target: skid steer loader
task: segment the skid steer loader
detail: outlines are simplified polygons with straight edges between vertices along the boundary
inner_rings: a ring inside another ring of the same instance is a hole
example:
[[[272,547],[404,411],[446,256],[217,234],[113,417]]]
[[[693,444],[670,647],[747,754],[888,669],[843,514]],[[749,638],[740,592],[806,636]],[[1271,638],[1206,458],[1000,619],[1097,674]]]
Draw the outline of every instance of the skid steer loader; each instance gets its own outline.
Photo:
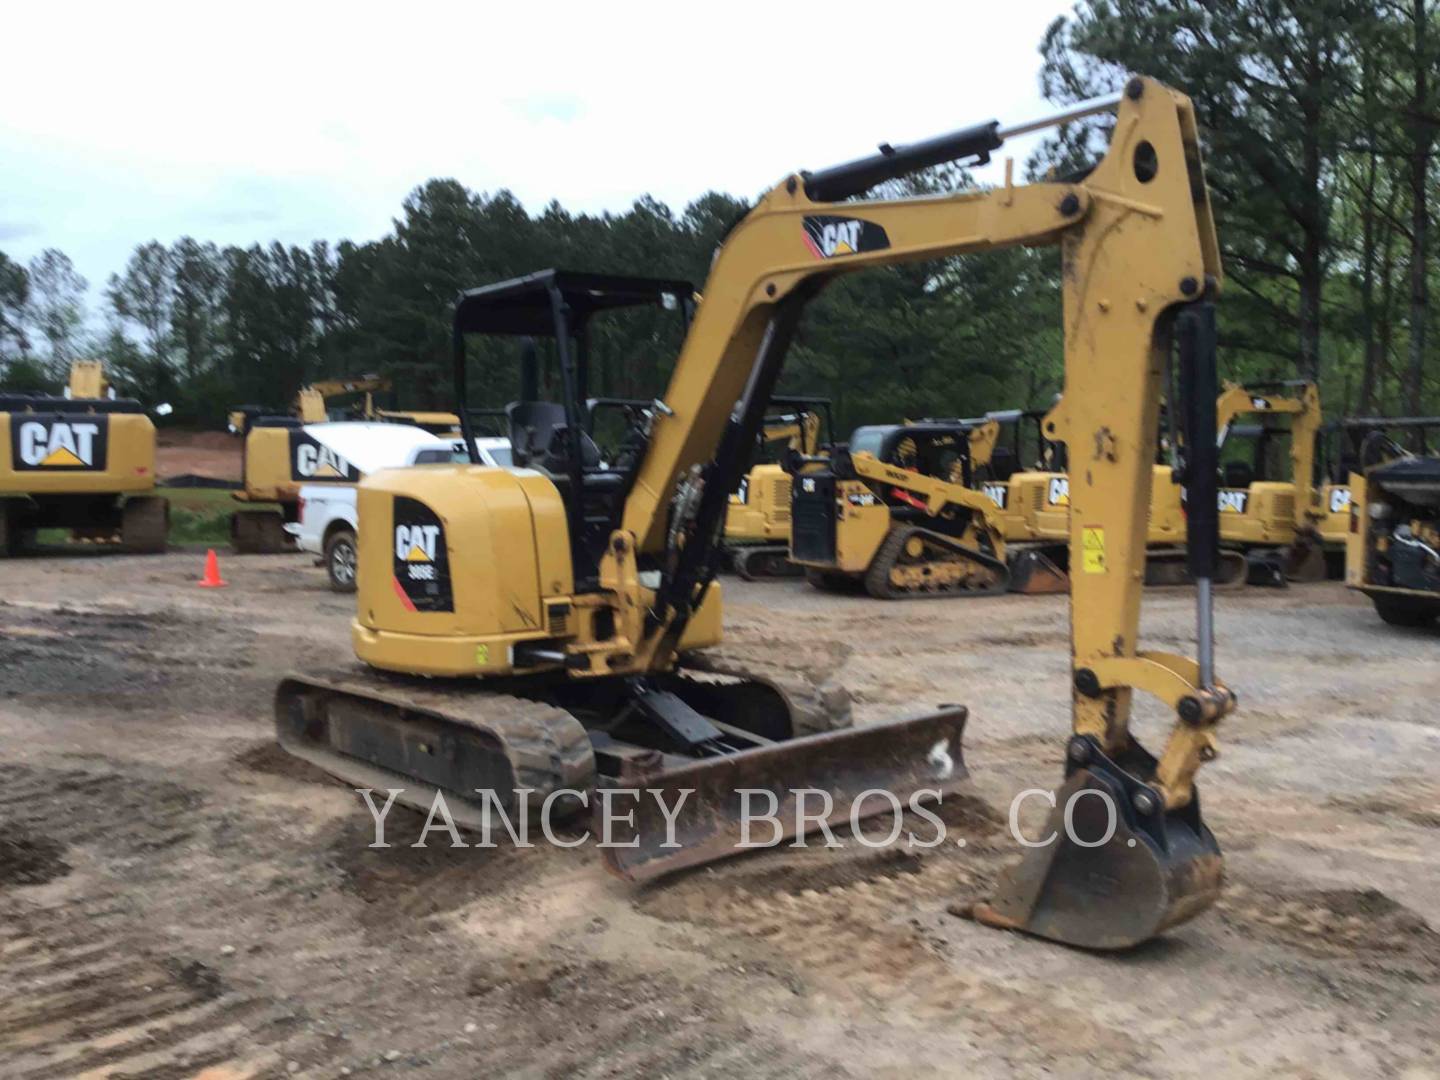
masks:
[[[942,420],[858,428],[844,447],[836,447],[827,459],[789,459],[793,465],[790,560],[804,569],[811,583],[824,590],[862,589],[871,596],[882,599],[993,595],[1007,591],[1009,579],[999,512],[990,497],[972,486],[971,438],[977,425],[964,421]],[[993,446],[993,428],[985,433]]]
[[[951,793],[964,781],[963,706],[867,727],[823,730],[828,716],[769,673],[706,669],[692,654],[721,635],[720,531],[806,303],[836,275],[1016,245],[1064,248],[1065,393],[1046,434],[1071,448],[1072,728],[1049,846],[1033,849],[974,913],[981,922],[1100,950],[1133,946],[1208,908],[1220,891],[1223,859],[1202,815],[1194,778],[1235,698],[1215,677],[1210,599],[1215,553],[1214,306],[1221,270],[1190,100],[1153,80],[1132,78],[1121,94],[1066,111],[1049,123],[1117,109],[1110,151],[1080,179],[898,201],[857,199],[875,185],[945,161],[979,161],[1027,126],[987,123],[820,171],[790,174],[762,197],[719,247],[698,307],[690,283],[550,271],[462,293],[454,312],[456,395],[466,428],[466,338],[472,334],[549,336],[563,380],[563,401],[513,403],[511,425],[547,435],[523,447],[530,468],[509,471],[462,465],[372,473],[360,486],[360,595],[351,638],[365,670],[293,675],[276,689],[276,729],[283,747],[356,785],[397,789],[405,803],[427,809],[438,791],[477,822],[499,806],[581,810],[591,796],[628,800],[602,855],[612,871],[635,882],[737,854],[748,818],[746,794],[769,792],[787,837],[819,827],[801,792],[825,791],[822,821],[890,812],[877,787],[904,802]],[[1145,526],[1164,360],[1176,351],[1190,459],[1182,464],[1192,506],[1189,553],[1197,584],[1198,661],[1140,646],[1139,623]],[[594,322],[639,303],[678,310],[685,332],[672,377],[623,462],[604,462],[583,436],[587,343]],[[1159,759],[1144,750],[1127,724],[1136,691],[1158,696],[1176,720]]]
[[[169,500],[155,494],[155,426],[137,401],[115,397],[99,361],[76,361],[72,366],[66,395],[0,394],[0,544],[0,556],[15,554],[33,541],[39,529],[64,528],[76,540],[118,543],[132,553],[155,553],[165,551],[169,517]]]

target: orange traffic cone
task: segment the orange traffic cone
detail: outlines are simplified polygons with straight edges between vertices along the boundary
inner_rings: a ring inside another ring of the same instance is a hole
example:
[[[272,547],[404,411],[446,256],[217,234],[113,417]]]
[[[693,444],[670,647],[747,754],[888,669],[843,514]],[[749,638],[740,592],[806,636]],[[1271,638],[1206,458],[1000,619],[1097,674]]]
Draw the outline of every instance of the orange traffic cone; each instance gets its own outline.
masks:
[[[203,579],[197,584],[204,588],[223,588],[229,584],[221,579],[216,551],[212,548],[207,551],[206,563]]]

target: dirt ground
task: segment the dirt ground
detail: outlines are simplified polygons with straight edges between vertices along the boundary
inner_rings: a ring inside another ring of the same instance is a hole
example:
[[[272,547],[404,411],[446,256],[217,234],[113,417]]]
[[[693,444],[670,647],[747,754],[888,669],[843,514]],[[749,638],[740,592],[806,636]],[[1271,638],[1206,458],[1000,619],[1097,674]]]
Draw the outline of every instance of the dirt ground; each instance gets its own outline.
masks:
[[[981,928],[946,909],[980,895],[1018,851],[1004,818],[1019,789],[1056,783],[1068,717],[1065,599],[1028,597],[893,604],[816,594],[801,582],[727,583],[727,628],[736,650],[785,657],[811,678],[848,687],[862,722],[949,701],[969,703],[970,794],[945,809],[968,847],[783,851],[746,857],[641,890],[605,875],[593,850],[428,847],[371,849],[372,821],[354,793],[276,751],[270,733],[270,692],[285,670],[348,663],[349,599],[332,595],[305,556],[225,557],[226,591],[199,591],[201,556],[33,558],[0,563],[0,1072],[7,1077],[138,1076],[898,1076],[903,1075],[1434,1076],[1440,961],[1440,633],[1394,630],[1337,584],[1226,594],[1219,609],[1220,667],[1242,704],[1224,731],[1222,756],[1201,774],[1207,817],[1227,854],[1228,891],[1217,909],[1128,955],[1093,955]],[[1184,592],[1147,597],[1146,642],[1189,652],[1192,614]],[[395,810],[392,839],[413,838],[421,820]]]
[[[196,475],[213,479],[239,482],[242,478],[242,439],[227,432],[196,432],[162,428],[157,434],[156,473],[162,481],[183,475]]]

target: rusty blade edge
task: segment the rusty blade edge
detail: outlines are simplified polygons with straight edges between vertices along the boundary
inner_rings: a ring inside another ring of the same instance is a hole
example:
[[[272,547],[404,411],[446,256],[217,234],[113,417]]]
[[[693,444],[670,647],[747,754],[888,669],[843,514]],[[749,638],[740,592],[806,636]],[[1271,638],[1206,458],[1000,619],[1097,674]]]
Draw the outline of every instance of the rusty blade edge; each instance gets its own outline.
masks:
[[[663,848],[667,825],[653,797],[638,800],[633,828],[612,834],[617,843],[637,842],[637,846],[608,846],[600,848],[606,869],[627,881],[642,882],[760,848],[738,847],[741,837],[737,789],[824,789],[834,797],[834,809],[825,820],[830,826],[848,822],[855,797],[877,787],[892,792],[907,809],[912,795],[919,790],[937,790],[943,795],[954,792],[968,777],[963,754],[963,734],[968,711],[957,706],[909,718],[804,737],[655,774],[637,785],[649,791],[695,790],[677,815],[677,848]],[[775,816],[782,826],[771,842],[772,825],[761,825],[767,848],[796,837],[794,797],[779,797]],[[861,820],[890,812],[890,802],[876,797],[861,805]],[[819,831],[818,821],[808,819],[803,834]],[[943,749],[948,762],[935,753]]]

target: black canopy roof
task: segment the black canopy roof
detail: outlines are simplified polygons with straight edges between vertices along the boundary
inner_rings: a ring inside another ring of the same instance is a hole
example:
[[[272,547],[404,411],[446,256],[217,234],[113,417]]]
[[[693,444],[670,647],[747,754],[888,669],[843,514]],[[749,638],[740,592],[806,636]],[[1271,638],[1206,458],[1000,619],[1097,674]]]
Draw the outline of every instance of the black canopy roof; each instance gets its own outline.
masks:
[[[510,280],[465,291],[458,298],[454,317],[455,327],[459,332],[547,336],[553,336],[555,331],[550,301],[551,286],[559,290],[570,310],[571,331],[581,331],[589,318],[602,310],[661,303],[667,293],[680,302],[688,301],[695,291],[691,283],[681,280],[579,272],[549,269]]]

